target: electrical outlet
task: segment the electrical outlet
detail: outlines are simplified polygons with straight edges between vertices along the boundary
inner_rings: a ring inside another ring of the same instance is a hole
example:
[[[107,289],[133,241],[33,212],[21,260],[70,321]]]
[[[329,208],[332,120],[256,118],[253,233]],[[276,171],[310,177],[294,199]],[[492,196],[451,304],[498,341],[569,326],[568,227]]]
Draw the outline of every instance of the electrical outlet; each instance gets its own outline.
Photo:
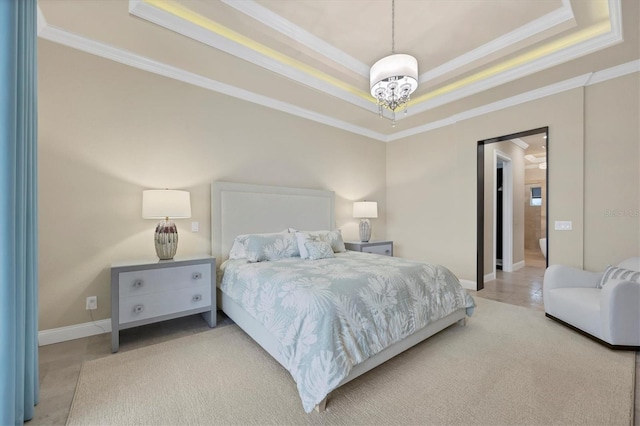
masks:
[[[86,310],[93,310],[97,309],[97,296],[90,296],[86,298]]]

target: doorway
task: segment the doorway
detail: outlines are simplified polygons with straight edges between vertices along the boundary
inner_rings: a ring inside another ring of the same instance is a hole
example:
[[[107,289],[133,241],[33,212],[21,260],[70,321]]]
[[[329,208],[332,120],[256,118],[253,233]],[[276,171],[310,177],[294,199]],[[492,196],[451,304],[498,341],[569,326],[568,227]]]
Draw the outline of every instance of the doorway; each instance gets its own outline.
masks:
[[[530,130],[479,141],[477,151],[477,290],[483,290],[485,281],[494,280],[498,256],[500,254],[502,271],[509,272],[525,266],[524,255],[524,218],[524,202],[530,202],[525,194],[524,175],[525,152],[529,145],[522,139],[532,140],[544,138],[544,186],[541,190],[548,200],[548,145],[549,141],[548,126]],[[548,232],[546,225],[540,239],[540,248],[546,255],[544,266],[548,266]],[[514,188],[514,163],[517,163],[518,183]],[[545,221],[548,213],[548,201],[543,206]],[[493,193],[487,191],[486,184],[493,184]],[[514,221],[514,206],[518,213],[518,219]],[[501,191],[498,191],[498,179],[501,179]],[[502,208],[498,208],[498,201],[501,197]],[[542,157],[533,159],[542,164]],[[501,142],[510,142],[502,145],[493,145]],[[514,240],[514,222],[517,226]],[[517,258],[514,262],[514,251]],[[541,248],[544,240],[544,249]],[[492,171],[492,175],[486,175]]]

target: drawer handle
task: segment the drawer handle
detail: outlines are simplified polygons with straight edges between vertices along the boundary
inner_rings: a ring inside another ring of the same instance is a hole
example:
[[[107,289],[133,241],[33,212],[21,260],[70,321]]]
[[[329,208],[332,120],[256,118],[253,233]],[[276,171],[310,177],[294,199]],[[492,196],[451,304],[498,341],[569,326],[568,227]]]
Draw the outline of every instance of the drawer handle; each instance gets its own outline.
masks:
[[[192,275],[192,279],[197,280],[201,279],[202,278],[202,274],[199,272],[194,272]]]
[[[386,252],[384,253],[390,253],[390,250],[388,249],[384,251]]]
[[[133,283],[133,287],[136,288],[140,288],[144,286],[144,284],[143,280],[139,279],[136,279]]]
[[[143,312],[144,310],[144,306],[142,304],[138,304],[133,307],[133,312],[137,314],[139,314]]]
[[[202,296],[201,294],[197,294],[193,296],[192,299],[193,302],[200,302],[202,300]]]

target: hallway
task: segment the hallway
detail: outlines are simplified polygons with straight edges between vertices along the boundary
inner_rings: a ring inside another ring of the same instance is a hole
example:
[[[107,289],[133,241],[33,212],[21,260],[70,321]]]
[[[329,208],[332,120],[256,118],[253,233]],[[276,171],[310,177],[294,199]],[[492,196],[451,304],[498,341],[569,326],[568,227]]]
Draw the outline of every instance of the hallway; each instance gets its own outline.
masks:
[[[539,250],[525,250],[525,260],[526,266],[514,272],[505,272],[501,270],[496,270],[496,280],[484,283],[484,289],[477,292],[472,292],[472,294],[489,299],[544,311],[542,291],[544,272],[546,268],[546,260]]]

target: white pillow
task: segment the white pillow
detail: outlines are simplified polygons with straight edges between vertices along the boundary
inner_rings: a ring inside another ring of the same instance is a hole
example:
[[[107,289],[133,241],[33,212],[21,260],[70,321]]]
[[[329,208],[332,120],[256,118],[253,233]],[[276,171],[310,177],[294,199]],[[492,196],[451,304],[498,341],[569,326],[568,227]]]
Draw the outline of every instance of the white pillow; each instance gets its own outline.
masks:
[[[600,282],[598,284],[597,288],[603,288],[609,281],[614,280],[620,280],[636,282],[640,283],[640,272],[609,265],[606,269],[602,277]]]

